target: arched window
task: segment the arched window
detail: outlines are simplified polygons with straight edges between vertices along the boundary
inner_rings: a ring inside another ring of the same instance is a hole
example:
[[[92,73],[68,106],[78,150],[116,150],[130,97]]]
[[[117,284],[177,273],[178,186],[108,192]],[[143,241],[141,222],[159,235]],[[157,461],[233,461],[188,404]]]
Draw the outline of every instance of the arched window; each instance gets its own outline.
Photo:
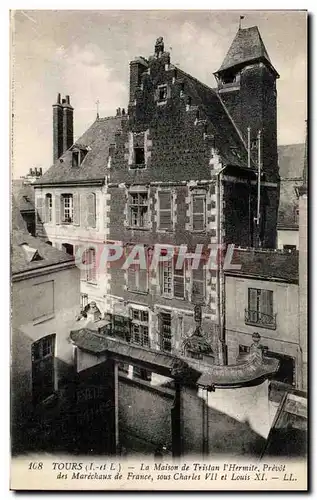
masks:
[[[52,222],[52,195],[51,193],[47,193],[45,199],[45,204],[46,218],[46,222]]]

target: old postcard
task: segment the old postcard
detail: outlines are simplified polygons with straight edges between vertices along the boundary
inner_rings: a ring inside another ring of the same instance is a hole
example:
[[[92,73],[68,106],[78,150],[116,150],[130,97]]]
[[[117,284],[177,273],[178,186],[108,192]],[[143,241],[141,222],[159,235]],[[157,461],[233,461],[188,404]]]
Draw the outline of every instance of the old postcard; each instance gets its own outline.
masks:
[[[11,490],[307,490],[307,185],[308,181],[307,82],[307,11],[144,11],[18,10],[11,12],[12,204],[11,267],[12,285],[11,374]]]

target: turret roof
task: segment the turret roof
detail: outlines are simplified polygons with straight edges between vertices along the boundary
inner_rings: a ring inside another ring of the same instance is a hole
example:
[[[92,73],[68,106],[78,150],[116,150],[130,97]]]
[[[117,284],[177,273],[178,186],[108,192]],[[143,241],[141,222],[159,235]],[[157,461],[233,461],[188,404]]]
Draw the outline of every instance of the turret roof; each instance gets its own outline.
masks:
[[[233,67],[242,65],[249,62],[257,60],[265,60],[278,77],[278,75],[272,64],[269,56],[264,44],[257,26],[243,29],[239,29],[230,47],[220,68],[217,73],[219,73]]]

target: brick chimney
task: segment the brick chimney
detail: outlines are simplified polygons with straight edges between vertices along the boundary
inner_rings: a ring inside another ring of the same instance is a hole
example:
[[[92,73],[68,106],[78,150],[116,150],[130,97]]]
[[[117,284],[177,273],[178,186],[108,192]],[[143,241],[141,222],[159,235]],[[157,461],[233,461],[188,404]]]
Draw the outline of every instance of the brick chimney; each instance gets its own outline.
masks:
[[[73,108],[70,104],[70,99],[69,95],[66,95],[65,99],[62,100],[63,110],[63,153],[69,149],[73,144]]]
[[[61,102],[61,95],[62,94],[58,93],[56,102],[53,106],[53,163],[62,155],[63,151],[63,108]]]
[[[145,58],[144,58],[140,56],[140,57],[135,58],[134,60],[130,62],[130,83],[129,102],[132,103],[134,102],[136,90],[140,87],[142,74],[148,69],[148,63]]]
[[[69,95],[65,96],[61,101],[61,95],[62,94],[58,93],[56,102],[53,106],[53,163],[67,150],[72,146],[73,142],[73,108],[70,103],[70,99]]]

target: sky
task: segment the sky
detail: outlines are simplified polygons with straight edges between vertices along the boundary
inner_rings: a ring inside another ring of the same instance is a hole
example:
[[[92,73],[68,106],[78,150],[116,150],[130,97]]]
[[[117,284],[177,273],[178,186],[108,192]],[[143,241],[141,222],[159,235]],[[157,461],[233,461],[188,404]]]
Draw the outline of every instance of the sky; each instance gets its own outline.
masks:
[[[13,13],[11,23],[11,76],[13,125],[13,145],[12,174],[15,179],[26,174],[30,168],[42,167],[44,171],[52,165],[52,105],[56,100],[57,93],[69,95],[74,109],[74,140],[78,138],[95,120],[98,100],[100,117],[113,116],[117,107],[128,108],[129,62],[136,56],[142,55],[147,57],[153,53],[156,39],[160,36],[164,37],[165,49],[171,52],[171,62],[211,87],[216,86],[213,74],[220,66],[238,29],[239,15],[244,15],[242,27],[258,26],[272,63],[280,75],[277,85],[278,99],[278,144],[300,143],[305,141],[306,99],[307,40],[306,33],[306,13],[302,11],[158,11],[18,10]]]

